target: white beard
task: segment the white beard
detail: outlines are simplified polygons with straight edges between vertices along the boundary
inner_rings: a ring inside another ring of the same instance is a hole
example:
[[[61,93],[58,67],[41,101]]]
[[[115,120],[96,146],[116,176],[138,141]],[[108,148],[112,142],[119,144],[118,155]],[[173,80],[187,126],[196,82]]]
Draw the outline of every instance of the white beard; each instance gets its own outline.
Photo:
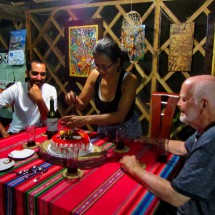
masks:
[[[196,113],[198,112],[193,111],[192,112],[185,114],[186,113],[181,113],[180,116],[180,121],[184,123],[192,125],[194,122],[195,124],[199,116],[200,115]]]
[[[187,118],[185,114],[181,115],[180,116],[180,121],[183,123],[187,123]]]

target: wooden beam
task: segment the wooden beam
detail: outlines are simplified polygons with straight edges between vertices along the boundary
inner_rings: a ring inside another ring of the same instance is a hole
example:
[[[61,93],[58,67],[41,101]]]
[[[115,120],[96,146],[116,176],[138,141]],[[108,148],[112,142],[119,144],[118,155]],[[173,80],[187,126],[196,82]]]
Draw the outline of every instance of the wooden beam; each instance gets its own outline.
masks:
[[[2,4],[0,2],[0,19],[3,19],[7,20],[20,22],[24,23],[25,21],[25,13],[24,9],[16,7],[10,5]]]
[[[156,88],[157,84],[157,77],[159,72],[158,69],[159,57],[158,53],[159,47],[159,38],[161,23],[160,24],[161,16],[161,8],[160,4],[161,0],[155,0],[156,5],[155,9],[154,20],[155,20],[154,25],[154,33],[153,56],[152,73],[153,74],[152,79],[151,92],[153,92],[157,90]]]
[[[51,6],[51,4],[50,3],[50,7],[44,8],[33,9],[29,9],[30,12],[33,13],[47,12],[51,11],[62,10],[63,7],[64,11],[66,9],[70,9],[70,8],[74,9],[79,8],[87,8],[92,7],[105,6],[118,5],[131,4],[131,0],[113,0],[107,1],[101,0],[101,1],[93,3],[81,4],[77,4],[75,5],[71,3],[70,5],[63,5],[63,4],[59,6]],[[132,0],[132,4],[139,3],[154,2],[154,0]],[[167,1],[173,1],[171,0],[163,0],[164,2]],[[43,2],[48,1],[46,0],[42,2],[45,3]],[[39,8],[39,4],[38,2],[38,6]],[[34,5],[36,5],[35,3]]]

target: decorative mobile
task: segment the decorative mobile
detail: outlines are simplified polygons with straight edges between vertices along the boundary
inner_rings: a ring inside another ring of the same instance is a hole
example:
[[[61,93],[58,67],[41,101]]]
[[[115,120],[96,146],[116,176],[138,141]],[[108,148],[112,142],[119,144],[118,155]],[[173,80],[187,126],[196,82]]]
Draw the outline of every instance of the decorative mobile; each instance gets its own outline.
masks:
[[[145,42],[144,44],[145,36],[145,25],[142,25],[142,21],[139,13],[135,11],[131,11],[125,15],[122,23],[121,40],[121,46],[128,54],[131,61],[142,60],[143,60],[145,52]]]

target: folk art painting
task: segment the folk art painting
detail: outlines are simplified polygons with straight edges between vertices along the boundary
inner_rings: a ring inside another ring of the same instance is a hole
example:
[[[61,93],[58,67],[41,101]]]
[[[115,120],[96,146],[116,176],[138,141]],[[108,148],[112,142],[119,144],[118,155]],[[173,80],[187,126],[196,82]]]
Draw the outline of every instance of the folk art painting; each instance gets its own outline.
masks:
[[[192,51],[193,45],[194,28],[194,24],[193,22],[191,23],[172,24],[170,28],[170,43],[169,60],[168,71],[170,71],[175,72],[173,71],[187,72],[191,71],[192,58],[193,50]]]
[[[67,47],[68,53],[66,58],[67,66],[67,67],[69,71],[69,77],[83,78],[87,77],[94,66],[93,62],[93,56],[92,51],[95,44],[97,40],[101,38],[101,28],[102,28],[100,19],[94,19],[96,20],[88,21],[75,21],[68,23],[66,30],[68,49]]]

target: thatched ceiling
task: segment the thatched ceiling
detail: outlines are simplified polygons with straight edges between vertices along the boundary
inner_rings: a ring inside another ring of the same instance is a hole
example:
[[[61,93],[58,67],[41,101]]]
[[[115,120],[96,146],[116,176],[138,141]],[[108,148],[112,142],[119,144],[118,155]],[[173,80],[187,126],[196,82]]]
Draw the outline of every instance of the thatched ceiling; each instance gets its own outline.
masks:
[[[117,0],[68,0],[15,0],[11,1],[5,0],[0,0],[0,11],[1,9],[0,15],[0,19],[4,19],[12,21],[24,22],[25,20],[25,15],[24,11],[28,9],[32,11],[37,10],[37,11],[41,9],[44,11],[44,9],[54,8],[61,7],[70,6],[74,6],[91,3],[100,2],[108,2],[112,2]]]
[[[107,4],[113,5],[118,4],[143,3],[143,0],[15,0],[11,1],[7,0],[0,0],[0,21],[3,20],[7,20],[25,23],[25,10],[29,10],[31,12],[44,12],[56,10],[65,7],[83,7],[86,5],[94,6],[98,6],[98,2],[103,6]],[[144,2],[152,2],[155,0],[144,0]],[[163,0],[166,1],[173,1],[171,0]]]

